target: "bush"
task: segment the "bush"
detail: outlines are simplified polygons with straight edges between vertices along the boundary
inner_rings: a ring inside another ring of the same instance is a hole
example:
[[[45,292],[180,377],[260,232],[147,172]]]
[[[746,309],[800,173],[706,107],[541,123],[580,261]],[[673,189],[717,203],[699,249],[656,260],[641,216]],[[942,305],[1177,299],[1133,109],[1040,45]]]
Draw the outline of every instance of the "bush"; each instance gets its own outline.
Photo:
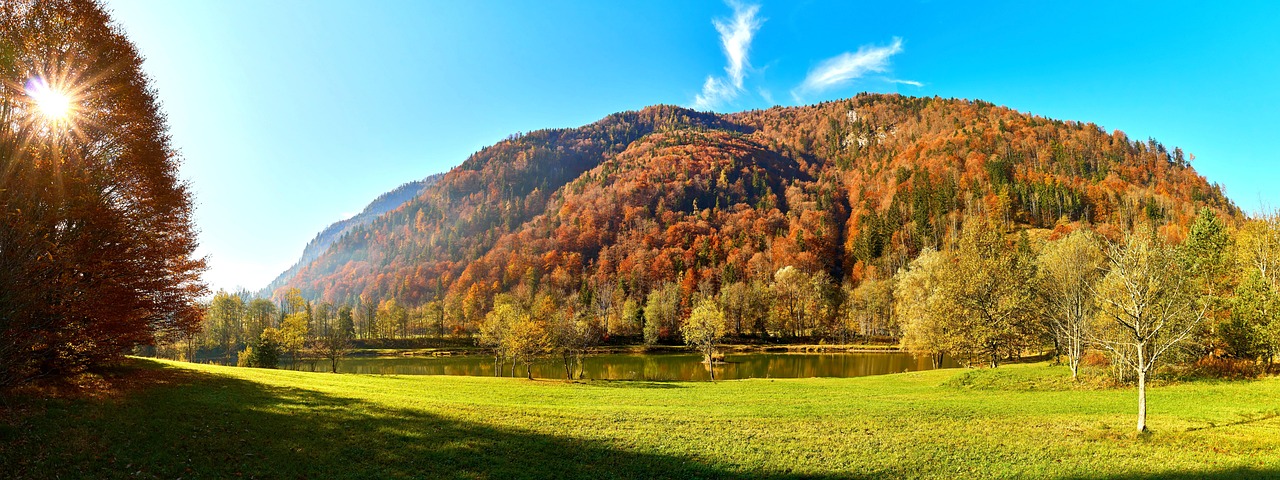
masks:
[[[1193,376],[1203,376],[1227,379],[1237,379],[1256,378],[1262,371],[1254,360],[1206,356],[1195,362],[1189,372]]]
[[[241,367],[272,368],[277,368],[279,360],[279,346],[269,338],[264,337],[260,339],[256,346],[252,345],[246,346],[245,350],[240,354],[237,365]]]
[[[1081,360],[1082,365],[1092,367],[1107,367],[1111,365],[1111,360],[1108,356],[1101,352],[1095,351],[1087,351]]]

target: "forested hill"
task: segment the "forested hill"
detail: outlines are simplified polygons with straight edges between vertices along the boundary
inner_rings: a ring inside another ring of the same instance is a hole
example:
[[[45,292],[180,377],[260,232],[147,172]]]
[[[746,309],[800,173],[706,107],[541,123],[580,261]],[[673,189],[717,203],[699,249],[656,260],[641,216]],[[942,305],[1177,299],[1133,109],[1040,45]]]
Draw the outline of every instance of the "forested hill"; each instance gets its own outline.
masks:
[[[409,307],[439,300],[449,329],[472,330],[500,292],[529,299],[538,291],[606,306],[642,300],[653,290],[675,283],[683,297],[739,282],[766,281],[788,265],[838,284],[891,273],[927,247],[946,248],[967,219],[999,219],[1012,228],[1067,230],[1084,223],[1112,239],[1140,224],[1152,224],[1165,239],[1180,240],[1198,209],[1208,206],[1229,218],[1239,218],[1239,210],[1190,166],[1189,156],[1151,140],[1136,141],[1093,124],[1045,119],[979,101],[866,94],[817,105],[715,115],[665,105],[617,114],[580,128],[544,130],[513,137],[477,152],[415,198],[366,225],[355,228],[285,283],[313,299],[367,304],[392,299]]]
[[[266,297],[296,275],[299,270],[316,259],[344,234],[355,228],[369,223],[379,216],[399,206],[421,194],[424,190],[437,182],[445,174],[437,173],[420,180],[405,183],[390,191],[382,194],[376,198],[358,214],[331,224],[320,232],[306,245],[299,260],[260,291],[257,296]]]

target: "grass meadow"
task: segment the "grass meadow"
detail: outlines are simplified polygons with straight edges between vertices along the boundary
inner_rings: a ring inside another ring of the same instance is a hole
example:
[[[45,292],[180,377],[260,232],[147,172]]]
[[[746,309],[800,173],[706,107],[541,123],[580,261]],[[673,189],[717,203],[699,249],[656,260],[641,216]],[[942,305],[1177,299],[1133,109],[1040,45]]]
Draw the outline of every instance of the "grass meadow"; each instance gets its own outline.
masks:
[[[1066,368],[1041,364],[1008,365],[995,370],[953,369],[846,379],[760,379],[712,382],[560,381],[448,376],[370,376],[253,369],[135,359],[96,378],[98,394],[20,396],[8,399],[0,429],[0,468],[18,478],[611,478],[1009,478],[1259,478],[1280,476],[1280,377],[1249,381],[1195,381],[1161,384],[1150,390],[1150,434],[1133,434],[1135,391],[1069,382]]]

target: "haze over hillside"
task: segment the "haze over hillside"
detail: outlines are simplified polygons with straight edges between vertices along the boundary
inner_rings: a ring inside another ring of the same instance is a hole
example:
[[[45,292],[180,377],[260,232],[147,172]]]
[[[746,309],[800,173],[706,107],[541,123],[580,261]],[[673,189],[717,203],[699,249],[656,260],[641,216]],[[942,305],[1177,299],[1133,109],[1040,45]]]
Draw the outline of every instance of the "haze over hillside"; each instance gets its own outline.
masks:
[[[282,286],[297,273],[300,268],[316,259],[344,234],[355,228],[368,224],[378,217],[407,202],[438,181],[444,174],[433,174],[421,180],[405,183],[390,191],[382,194],[376,198],[359,213],[349,218],[340,220],[331,224],[320,232],[306,245],[299,260],[289,268],[276,277],[272,282],[258,292],[258,296],[267,297],[276,289]]]
[[[277,296],[285,287],[298,287],[307,298],[341,302],[376,302],[392,298],[409,305],[443,301],[453,330],[470,330],[498,293],[548,289],[616,299],[639,299],[666,281],[690,291],[767,278],[788,264],[811,273],[826,273],[835,283],[888,275],[926,248],[946,249],[969,218],[993,218],[1017,229],[1069,229],[1084,222],[1113,239],[1139,224],[1151,224],[1165,239],[1180,239],[1198,208],[1207,207],[1234,218],[1240,211],[1191,167],[1184,153],[1151,140],[1137,141],[1093,124],[1041,118],[979,101],[864,94],[854,98],[805,107],[775,108],[720,115],[664,105],[615,114],[580,128],[542,130],[514,137],[479,151],[396,210],[353,227],[320,255],[273,284]]]

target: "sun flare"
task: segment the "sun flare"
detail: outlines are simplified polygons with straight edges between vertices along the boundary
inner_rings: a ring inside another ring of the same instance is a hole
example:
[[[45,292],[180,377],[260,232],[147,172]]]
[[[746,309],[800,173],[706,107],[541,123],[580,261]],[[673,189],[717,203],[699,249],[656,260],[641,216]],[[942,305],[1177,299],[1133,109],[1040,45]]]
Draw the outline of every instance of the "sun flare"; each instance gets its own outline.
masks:
[[[40,113],[46,118],[53,121],[61,121],[66,119],[72,108],[72,101],[69,95],[56,88],[51,87],[41,79],[34,79],[27,84],[26,92],[31,97]]]

